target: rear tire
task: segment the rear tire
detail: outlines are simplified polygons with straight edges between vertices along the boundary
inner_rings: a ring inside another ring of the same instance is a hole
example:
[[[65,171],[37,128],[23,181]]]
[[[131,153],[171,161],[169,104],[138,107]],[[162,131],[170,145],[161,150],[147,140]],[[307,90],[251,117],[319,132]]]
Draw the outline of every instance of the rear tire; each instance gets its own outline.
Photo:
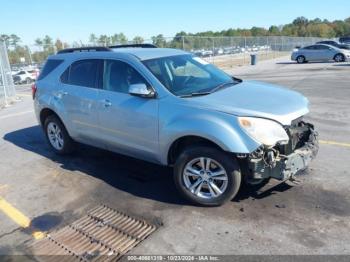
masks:
[[[334,57],[334,61],[337,62],[344,62],[345,60],[345,56],[343,54],[339,53],[340,54],[336,54]]]
[[[56,153],[61,155],[68,154],[72,152],[73,152],[74,146],[74,142],[69,135],[65,127],[61,121],[58,117],[54,115],[50,115],[45,119],[44,124],[44,130],[46,138],[52,150]]]
[[[305,57],[301,55],[302,56],[298,56],[296,59],[297,63],[300,64],[307,62],[306,61]]]
[[[183,197],[195,204],[203,206],[219,206],[234,198],[238,192],[241,184],[241,174],[238,163],[234,157],[216,148],[203,146],[189,148],[183,151],[176,161],[174,168],[174,178],[176,187]]]
[[[25,82],[26,84],[30,84],[32,81],[32,79],[28,77],[29,78],[26,78]]]

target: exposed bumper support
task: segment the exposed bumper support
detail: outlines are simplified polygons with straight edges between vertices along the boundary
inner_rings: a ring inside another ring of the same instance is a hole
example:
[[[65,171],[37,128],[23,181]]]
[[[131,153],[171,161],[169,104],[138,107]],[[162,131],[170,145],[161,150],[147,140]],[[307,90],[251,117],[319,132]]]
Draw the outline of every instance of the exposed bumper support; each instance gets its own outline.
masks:
[[[271,177],[283,181],[291,178],[303,170],[307,168],[311,161],[317,155],[319,146],[318,143],[318,134],[314,130],[313,125],[304,123],[301,123],[302,126],[297,127],[302,130],[298,135],[299,139],[297,142],[301,146],[297,148],[291,153],[287,155],[278,147],[267,149],[261,149],[261,157],[250,157],[248,161],[249,173],[250,178],[254,180],[269,178]]]
[[[306,142],[304,146],[296,150],[285,158],[282,173],[281,179],[284,180],[291,177],[301,171],[307,168],[311,161],[311,160],[315,158],[318,152],[319,146],[318,141],[317,134],[314,130],[310,128],[310,133],[308,141]]]

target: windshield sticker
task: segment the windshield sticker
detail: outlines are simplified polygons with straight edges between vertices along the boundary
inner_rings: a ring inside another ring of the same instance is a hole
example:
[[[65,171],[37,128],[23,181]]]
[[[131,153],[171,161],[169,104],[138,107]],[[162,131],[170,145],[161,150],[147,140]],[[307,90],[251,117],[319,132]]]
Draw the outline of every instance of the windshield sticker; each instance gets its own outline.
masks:
[[[206,61],[198,57],[194,57],[193,59],[198,62],[204,65],[208,65],[209,63]]]

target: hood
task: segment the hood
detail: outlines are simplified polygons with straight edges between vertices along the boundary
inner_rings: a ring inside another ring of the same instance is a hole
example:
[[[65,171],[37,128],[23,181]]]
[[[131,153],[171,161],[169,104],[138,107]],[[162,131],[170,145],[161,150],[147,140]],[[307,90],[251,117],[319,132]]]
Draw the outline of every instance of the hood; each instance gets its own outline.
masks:
[[[289,90],[285,88],[266,83],[254,81],[245,81],[241,83],[213,93],[205,96],[194,97],[190,98],[190,101],[195,102],[200,106],[219,111],[240,116],[249,116],[266,118],[274,120],[284,125],[290,125],[292,121],[308,113],[308,101],[304,96],[297,92]]]

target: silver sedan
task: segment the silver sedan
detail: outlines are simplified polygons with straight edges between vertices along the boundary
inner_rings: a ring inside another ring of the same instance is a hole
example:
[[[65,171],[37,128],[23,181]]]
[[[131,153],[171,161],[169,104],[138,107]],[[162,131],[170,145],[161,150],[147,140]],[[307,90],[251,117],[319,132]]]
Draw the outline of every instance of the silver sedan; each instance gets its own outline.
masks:
[[[350,51],[348,50],[340,49],[329,45],[323,44],[314,44],[316,45],[312,45],[301,48],[293,51],[291,58],[293,61],[297,61],[299,63],[304,63],[310,61],[328,61],[332,60],[336,62],[340,62],[349,61],[350,59]]]

